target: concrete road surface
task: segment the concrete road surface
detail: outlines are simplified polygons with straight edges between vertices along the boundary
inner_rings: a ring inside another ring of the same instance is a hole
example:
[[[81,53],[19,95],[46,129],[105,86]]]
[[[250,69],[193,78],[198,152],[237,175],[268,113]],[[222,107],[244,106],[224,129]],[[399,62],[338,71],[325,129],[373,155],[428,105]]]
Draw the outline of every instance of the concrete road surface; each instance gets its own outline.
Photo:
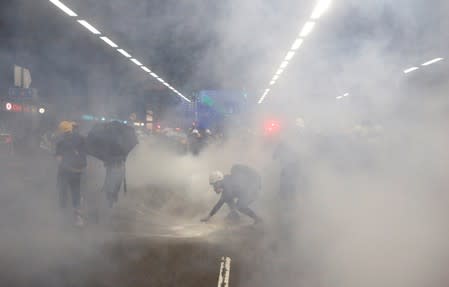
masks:
[[[199,223],[199,216],[186,217],[181,214],[168,214],[163,210],[152,208],[132,195],[133,190],[113,209],[104,208],[103,195],[97,190],[85,198],[88,223],[82,230],[71,225],[71,213],[67,209],[64,213],[57,207],[56,178],[56,166],[53,158],[47,155],[31,158],[16,157],[10,161],[2,161],[0,174],[2,185],[0,196],[0,286],[41,286],[45,287],[78,286],[143,286],[193,286],[198,287],[217,286],[221,260],[224,256],[232,259],[229,286],[274,286],[273,267],[268,267],[273,262],[272,249],[279,248],[274,239],[269,239],[263,226],[253,226],[247,223],[237,226],[226,226],[218,217],[207,224]],[[99,215],[99,221],[93,220],[92,209]],[[201,212],[207,212],[208,207]]]

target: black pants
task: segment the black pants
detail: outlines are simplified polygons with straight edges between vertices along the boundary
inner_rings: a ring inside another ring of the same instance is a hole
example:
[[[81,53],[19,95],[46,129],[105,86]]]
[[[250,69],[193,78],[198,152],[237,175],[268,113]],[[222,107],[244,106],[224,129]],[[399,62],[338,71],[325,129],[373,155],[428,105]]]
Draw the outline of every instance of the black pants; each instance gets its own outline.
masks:
[[[68,171],[59,168],[58,174],[58,178],[57,183],[58,181],[59,198],[60,206],[65,209],[66,205],[68,189],[70,189],[72,201],[72,207],[78,209],[80,206],[80,202],[81,196],[80,191],[81,177],[81,173]]]
[[[285,199],[294,198],[297,194],[298,190],[299,172],[299,168],[297,163],[292,163],[285,166],[281,169],[280,182],[280,196]]]
[[[124,164],[113,164],[106,166],[106,175],[104,184],[103,189],[106,193],[106,195],[111,205],[116,202],[117,202],[118,198],[118,194],[123,183],[125,178],[125,168]]]
[[[235,208],[241,213],[246,215],[254,220],[256,220],[259,218],[256,214],[249,206],[257,197],[261,187],[259,182],[257,182],[247,187],[246,192],[240,194],[235,203]],[[231,210],[234,208],[230,206]]]

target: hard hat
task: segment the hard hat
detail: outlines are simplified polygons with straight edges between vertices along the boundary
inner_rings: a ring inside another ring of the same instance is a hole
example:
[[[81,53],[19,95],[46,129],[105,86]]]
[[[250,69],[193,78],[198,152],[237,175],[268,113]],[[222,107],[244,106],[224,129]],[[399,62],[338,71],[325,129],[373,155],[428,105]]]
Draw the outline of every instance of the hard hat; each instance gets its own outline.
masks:
[[[214,171],[210,174],[209,178],[209,182],[211,185],[215,184],[220,181],[222,181],[224,178],[224,176],[222,172],[220,171]]]
[[[200,134],[198,130],[197,129],[193,129],[192,131],[192,135],[193,134],[199,135]]]
[[[64,133],[72,132],[73,128],[73,123],[68,121],[63,121],[59,124],[58,128],[59,132]]]

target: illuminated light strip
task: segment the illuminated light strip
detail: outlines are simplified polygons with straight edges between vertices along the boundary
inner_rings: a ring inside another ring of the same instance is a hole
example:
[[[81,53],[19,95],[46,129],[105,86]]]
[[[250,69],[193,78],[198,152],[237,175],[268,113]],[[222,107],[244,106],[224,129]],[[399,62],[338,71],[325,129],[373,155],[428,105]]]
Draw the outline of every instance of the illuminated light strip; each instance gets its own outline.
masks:
[[[343,96],[337,96],[336,99],[339,100],[343,98]]]
[[[100,36],[100,39],[107,43],[110,46],[114,48],[116,48],[119,46],[116,44],[111,40],[107,37],[106,36],[102,36],[101,38]]]
[[[343,97],[345,97],[349,96],[349,93],[345,93],[344,92]]]
[[[289,51],[285,57],[284,59],[285,61],[289,61],[294,57],[295,53],[294,51]]]
[[[72,17],[77,17],[78,15],[76,13],[61,2],[58,0],[48,0],[63,11],[68,15]]]
[[[315,25],[315,22],[311,21],[307,21],[309,22],[306,22],[301,31],[299,36],[303,38],[308,36],[312,31]]]
[[[434,59],[433,59],[422,64],[420,65],[423,66],[427,66],[438,62],[444,60],[444,58],[436,58]]]
[[[131,58],[131,55],[126,51],[122,49],[118,49],[116,50],[124,56],[128,58]]]
[[[148,73],[151,73],[151,70],[145,66],[141,66],[142,70],[143,70]]]
[[[403,73],[406,74],[414,71],[419,69],[419,68],[415,66],[416,67],[411,67],[407,69],[404,70]]]
[[[302,38],[298,38],[298,40],[297,38],[293,44],[292,43],[291,50],[294,51],[295,51],[300,48],[304,40]]]
[[[142,63],[137,60],[138,59],[133,58],[129,60],[133,61],[132,62],[139,66],[142,66]]]
[[[262,96],[259,101],[258,104],[261,104],[269,92],[269,89],[267,89]]]
[[[78,20],[77,22],[79,23],[91,32],[96,35],[98,35],[102,33],[99,31],[94,27],[86,21],[84,20]]]
[[[277,70],[275,74],[275,75],[279,77],[282,73],[284,70],[280,68],[280,69]]]
[[[48,0],[68,15],[72,17],[79,17],[76,13],[65,5],[59,0]],[[94,27],[85,20],[79,20],[76,21],[94,34],[101,35],[101,32]],[[111,40],[107,36],[102,36],[99,38],[110,46],[114,48],[118,48],[118,45]],[[168,84],[166,86],[182,98],[188,102],[192,101],[186,97]],[[160,82],[165,83],[165,81],[157,76],[157,74],[153,73],[149,69],[145,67],[145,69],[142,67],[144,71],[149,73],[155,78],[159,80]],[[131,58],[131,55],[123,49],[117,49],[117,51],[127,58]],[[137,66],[142,66],[140,62],[134,59],[135,61],[131,59]]]
[[[328,9],[331,3],[331,0],[320,0],[315,7],[315,8],[312,13],[311,18],[311,19],[315,20],[319,19],[324,12]]]
[[[317,0],[319,1],[312,12],[310,20],[306,22],[301,30],[299,36],[295,40],[286,56],[281,64],[281,69],[278,69],[269,84],[270,86],[274,85],[281,74],[295,54],[295,51],[299,49],[302,45],[304,41],[304,38],[308,36],[313,30],[316,24],[315,20],[319,19],[322,15],[329,7],[331,3],[331,0]],[[269,92],[265,92],[260,98],[258,103],[261,104],[264,100],[268,93]]]
[[[283,61],[280,66],[280,69],[285,69],[288,65],[288,61]]]

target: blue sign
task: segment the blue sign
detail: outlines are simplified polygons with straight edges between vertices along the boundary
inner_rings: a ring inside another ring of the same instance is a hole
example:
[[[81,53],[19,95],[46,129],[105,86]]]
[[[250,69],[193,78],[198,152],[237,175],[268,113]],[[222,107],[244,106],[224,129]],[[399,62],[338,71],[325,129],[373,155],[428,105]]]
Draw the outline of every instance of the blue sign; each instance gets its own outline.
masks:
[[[24,99],[27,98],[31,99],[35,93],[35,91],[34,89],[30,89],[20,88],[15,87],[9,89],[9,97],[14,98],[20,98]]]

